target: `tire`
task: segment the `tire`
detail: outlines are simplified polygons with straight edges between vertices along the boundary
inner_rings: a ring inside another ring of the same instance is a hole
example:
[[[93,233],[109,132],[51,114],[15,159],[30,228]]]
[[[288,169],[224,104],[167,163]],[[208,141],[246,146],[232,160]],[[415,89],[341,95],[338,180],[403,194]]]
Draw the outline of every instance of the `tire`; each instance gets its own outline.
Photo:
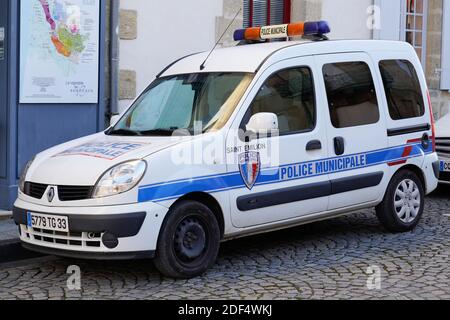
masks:
[[[383,202],[376,208],[377,216],[382,225],[389,231],[395,233],[408,232],[414,230],[420,221],[423,214],[425,198],[424,186],[422,182],[414,172],[407,170],[403,170],[394,175],[387,189]]]
[[[212,211],[206,206],[200,203],[193,201],[182,201],[176,205],[169,211],[160,233],[154,263],[157,269],[164,275],[173,278],[188,279],[204,274],[216,261],[220,245],[220,230],[218,222]]]

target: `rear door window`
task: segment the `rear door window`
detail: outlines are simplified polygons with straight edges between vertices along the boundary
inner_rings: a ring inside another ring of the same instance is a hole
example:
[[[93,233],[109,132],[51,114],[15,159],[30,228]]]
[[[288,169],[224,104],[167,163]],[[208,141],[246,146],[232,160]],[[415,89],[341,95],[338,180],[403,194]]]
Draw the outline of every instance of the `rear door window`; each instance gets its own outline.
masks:
[[[424,101],[420,84],[417,74],[413,65],[408,60],[383,60],[385,61],[380,61],[379,66],[384,86],[390,115],[393,120],[400,120],[421,117],[424,115],[425,111]]]
[[[377,123],[380,118],[379,110],[375,87],[372,75],[369,66],[364,62],[343,62],[324,65],[323,72],[327,94],[330,114],[332,123],[335,128],[345,128],[365,125]]]

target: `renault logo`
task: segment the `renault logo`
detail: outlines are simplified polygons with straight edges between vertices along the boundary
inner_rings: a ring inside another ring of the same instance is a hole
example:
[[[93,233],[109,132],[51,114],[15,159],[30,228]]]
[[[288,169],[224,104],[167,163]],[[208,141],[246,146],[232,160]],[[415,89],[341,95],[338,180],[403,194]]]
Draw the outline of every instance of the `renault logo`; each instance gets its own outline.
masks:
[[[55,188],[53,187],[51,187],[48,192],[47,195],[48,202],[50,202],[50,203],[54,200],[55,194]]]

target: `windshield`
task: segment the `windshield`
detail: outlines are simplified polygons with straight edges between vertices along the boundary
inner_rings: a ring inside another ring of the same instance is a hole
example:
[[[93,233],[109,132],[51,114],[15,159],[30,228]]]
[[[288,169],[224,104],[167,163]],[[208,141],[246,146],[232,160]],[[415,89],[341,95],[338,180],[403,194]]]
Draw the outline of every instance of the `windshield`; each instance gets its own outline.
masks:
[[[177,130],[187,130],[192,134],[199,134],[220,129],[226,124],[253,78],[253,74],[243,73],[199,73],[165,77],[155,80],[136,101],[115,126],[106,133],[112,135],[170,135]]]

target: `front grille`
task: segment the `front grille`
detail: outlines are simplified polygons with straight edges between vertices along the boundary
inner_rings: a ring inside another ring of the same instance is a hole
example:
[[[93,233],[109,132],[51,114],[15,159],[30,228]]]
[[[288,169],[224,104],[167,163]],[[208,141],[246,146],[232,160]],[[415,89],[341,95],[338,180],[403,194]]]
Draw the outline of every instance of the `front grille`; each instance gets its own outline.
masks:
[[[21,237],[25,239],[26,241],[34,243],[38,243],[50,245],[63,245],[67,247],[78,248],[102,248],[102,234],[98,233],[82,232],[73,232],[67,233],[31,228],[24,225],[20,225],[20,231]]]
[[[60,201],[76,201],[85,200],[91,198],[91,194],[93,190],[93,187],[89,186],[58,186],[58,194]]]
[[[25,188],[24,193],[29,196],[37,199],[41,199],[43,196],[48,186],[49,185],[40,184],[36,183],[26,182],[25,184]]]
[[[93,190],[93,186],[57,186],[59,200],[64,202],[67,201],[77,201],[90,199]],[[25,182],[25,188],[24,193],[29,196],[38,199],[42,199],[43,196],[49,185],[29,182]]]
[[[450,138],[437,138],[436,141],[436,150],[440,156],[445,156],[449,157],[450,155]]]

